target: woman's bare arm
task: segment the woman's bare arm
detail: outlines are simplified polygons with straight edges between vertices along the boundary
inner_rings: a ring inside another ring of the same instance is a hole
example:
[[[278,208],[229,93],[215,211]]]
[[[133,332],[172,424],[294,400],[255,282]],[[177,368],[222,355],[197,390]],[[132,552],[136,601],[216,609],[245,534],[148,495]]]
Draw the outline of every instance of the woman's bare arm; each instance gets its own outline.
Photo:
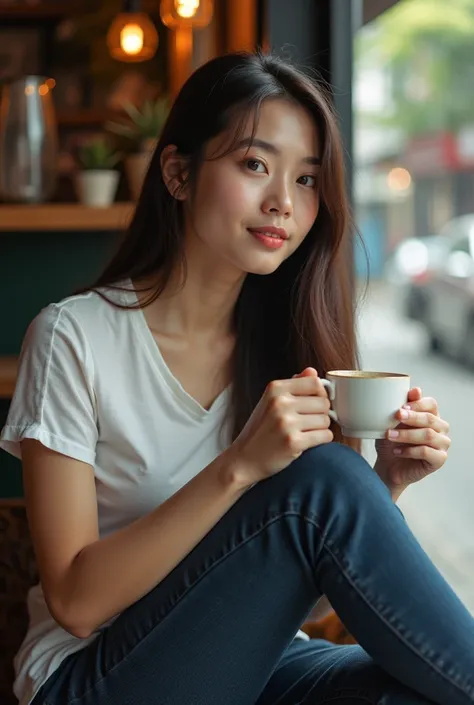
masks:
[[[170,498],[152,512],[112,535],[99,541],[97,506],[93,467],[50,450],[37,441],[28,439],[22,442],[23,472],[28,517],[42,585],[50,611],[59,624],[76,637],[85,638],[102,624],[139,599],[168,575],[214,526],[233,504],[242,496],[249,486],[229,453],[225,452]]]

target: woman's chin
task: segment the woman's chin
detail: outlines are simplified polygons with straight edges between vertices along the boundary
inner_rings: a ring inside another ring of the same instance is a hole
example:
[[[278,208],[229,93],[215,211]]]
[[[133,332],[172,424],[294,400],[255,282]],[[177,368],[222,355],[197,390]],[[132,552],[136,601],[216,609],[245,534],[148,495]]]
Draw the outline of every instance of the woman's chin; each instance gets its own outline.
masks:
[[[272,255],[263,257],[259,256],[247,257],[239,262],[240,266],[245,273],[259,275],[263,276],[271,274],[277,270],[281,264],[284,258],[277,255],[275,256],[276,253],[272,253]]]
[[[255,267],[247,271],[248,274],[251,274],[263,276],[269,275],[275,272],[278,268],[280,264],[279,262],[278,264],[272,267],[268,266],[264,267],[263,266],[259,267]]]
[[[274,273],[282,263],[280,259],[275,259],[272,261],[263,261],[248,263],[246,269],[247,273],[252,274],[264,276]]]

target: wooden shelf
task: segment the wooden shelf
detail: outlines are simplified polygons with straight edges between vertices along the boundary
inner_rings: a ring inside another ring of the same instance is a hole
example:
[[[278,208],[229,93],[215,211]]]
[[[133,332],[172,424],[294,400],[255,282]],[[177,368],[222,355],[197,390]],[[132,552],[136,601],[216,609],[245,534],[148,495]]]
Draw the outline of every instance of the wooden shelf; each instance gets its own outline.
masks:
[[[16,380],[18,359],[14,356],[0,356],[0,399],[8,399],[12,397]]]
[[[130,203],[118,203],[106,208],[92,208],[73,203],[71,204],[16,205],[0,205],[0,232],[33,231],[69,231],[105,230],[118,231],[126,228],[133,212],[134,204]]]

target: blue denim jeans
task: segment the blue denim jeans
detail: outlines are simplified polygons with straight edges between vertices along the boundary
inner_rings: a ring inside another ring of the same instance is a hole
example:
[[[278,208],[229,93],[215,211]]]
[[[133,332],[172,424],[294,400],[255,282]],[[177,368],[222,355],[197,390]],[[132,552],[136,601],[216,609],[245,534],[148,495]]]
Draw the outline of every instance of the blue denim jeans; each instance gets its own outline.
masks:
[[[466,705],[474,703],[474,620],[418,544],[382,482],[363,458],[347,447],[334,443],[309,450],[282,472],[252,487],[226,514],[182,562],[160,584],[125,611],[89,645],[66,659],[37,694],[33,705],[297,705],[349,704],[408,705]],[[295,634],[322,594],[326,594],[338,614],[358,642],[357,646],[336,646],[320,640],[293,640]]]

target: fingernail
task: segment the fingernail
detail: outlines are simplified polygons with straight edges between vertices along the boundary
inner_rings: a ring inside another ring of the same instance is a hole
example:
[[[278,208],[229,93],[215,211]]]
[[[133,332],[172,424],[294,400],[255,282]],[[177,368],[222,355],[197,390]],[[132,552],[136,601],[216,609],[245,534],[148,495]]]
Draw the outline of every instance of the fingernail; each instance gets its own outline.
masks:
[[[404,404],[402,408],[404,409],[411,410],[411,406],[408,404]]]
[[[400,411],[400,417],[404,419],[407,419],[409,415],[409,412],[403,408]]]
[[[389,438],[397,438],[399,436],[399,432],[396,430],[390,430],[388,436],[389,434]]]
[[[402,453],[402,449],[400,448],[394,448],[393,451],[394,454],[399,455]]]

